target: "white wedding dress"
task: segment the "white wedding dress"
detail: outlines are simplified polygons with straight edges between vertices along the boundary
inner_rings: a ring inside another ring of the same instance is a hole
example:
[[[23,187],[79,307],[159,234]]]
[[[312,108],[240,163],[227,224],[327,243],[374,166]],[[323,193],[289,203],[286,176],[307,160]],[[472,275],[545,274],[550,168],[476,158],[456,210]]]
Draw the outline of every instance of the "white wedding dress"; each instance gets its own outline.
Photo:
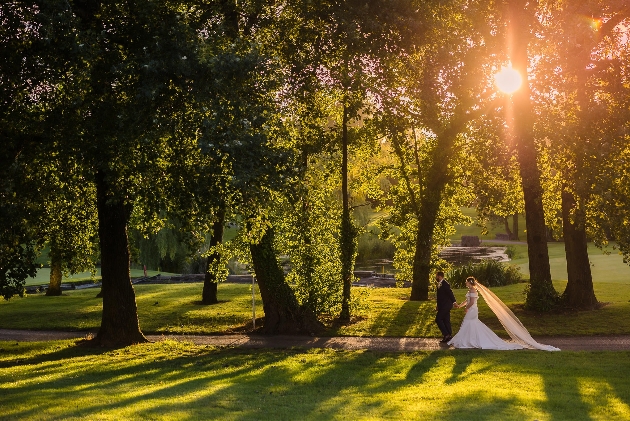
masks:
[[[477,305],[478,293],[467,292],[466,299],[468,304],[472,303],[468,309],[460,328],[459,332],[447,343],[457,348],[477,348],[484,349],[507,350],[523,349],[523,346],[515,343],[509,343],[501,339],[494,332],[478,319],[478,309]]]
[[[560,351],[557,347],[541,344],[534,340],[520,321],[500,299],[483,285],[476,283],[475,287],[481,293],[489,307],[497,317],[514,342],[507,342],[503,340],[478,319],[477,292],[468,292],[465,297],[470,305],[458,332],[448,343],[456,348],[474,348],[499,350],[536,349],[551,351]]]

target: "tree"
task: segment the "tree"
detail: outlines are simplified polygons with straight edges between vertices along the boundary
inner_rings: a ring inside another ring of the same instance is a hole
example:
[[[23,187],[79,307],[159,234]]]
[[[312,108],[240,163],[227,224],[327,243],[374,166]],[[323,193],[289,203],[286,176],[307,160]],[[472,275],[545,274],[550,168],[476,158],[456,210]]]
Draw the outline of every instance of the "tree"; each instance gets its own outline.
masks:
[[[348,173],[351,147],[358,144],[374,142],[374,138],[361,138],[358,128],[369,120],[377,108],[375,99],[381,86],[386,83],[389,63],[399,54],[407,54],[401,44],[410,40],[412,32],[423,33],[423,25],[427,18],[422,14],[426,11],[417,8],[409,1],[368,2],[362,1],[352,1],[341,4],[326,1],[315,4],[310,2],[296,2],[287,14],[288,35],[293,42],[285,45],[285,57],[289,57],[294,92],[302,92],[303,87],[313,87],[337,99],[336,124],[341,162],[341,199],[342,209],[339,230],[339,242],[343,291],[339,319],[347,321],[350,317],[351,284],[356,253],[356,238],[358,231],[351,214],[352,198],[349,190]]]
[[[196,57],[192,46],[196,36],[186,24],[186,10],[168,2],[147,2],[126,4],[73,2],[45,2],[28,6],[49,21],[40,31],[41,39],[50,42],[49,49],[64,59],[45,63],[65,77],[54,80],[45,80],[45,84],[54,94],[55,112],[48,115],[45,124],[56,133],[59,153],[74,160],[90,174],[95,190],[102,273],[103,314],[100,328],[93,343],[105,346],[116,346],[145,341],[139,327],[134,293],[129,276],[129,253],[127,228],[132,215],[146,224],[160,226],[160,212],[176,206],[165,193],[168,187],[170,163],[177,157],[168,154],[177,147],[177,113],[184,105],[179,101],[189,89],[191,79],[187,59]],[[162,158],[172,156],[172,160]]]
[[[227,1],[219,3],[213,11],[215,19],[208,21],[203,30],[207,37],[202,47],[202,62],[205,76],[200,81],[196,99],[202,107],[199,116],[201,123],[199,143],[202,152],[215,177],[204,179],[201,184],[217,197],[203,196],[202,202],[215,211],[214,242],[209,251],[208,276],[213,278],[206,285],[215,284],[224,262],[226,252],[239,254],[243,260],[252,263],[261,292],[265,313],[264,332],[279,333],[298,330],[310,333],[321,328],[313,312],[303,311],[277,262],[277,250],[272,215],[276,197],[289,194],[296,175],[296,155],[286,145],[286,133],[280,113],[280,93],[284,78],[277,61],[266,47],[270,37],[274,36],[274,25],[277,9],[262,2],[239,2]],[[232,218],[241,228],[238,237],[226,246],[218,244],[223,222]]]
[[[64,58],[50,52],[47,47],[49,41],[44,36],[48,22],[46,14],[38,13],[37,8],[13,2],[0,5],[0,125],[0,141],[3,146],[0,155],[0,238],[0,291],[6,300],[16,294],[23,295],[25,278],[36,275],[35,252],[43,243],[37,239],[37,232],[32,213],[34,209],[25,193],[29,192],[24,182],[28,171],[28,160],[32,155],[30,151],[45,142],[46,128],[44,122],[54,109],[51,92],[46,81],[57,79],[60,75],[50,63],[57,63]]]
[[[89,174],[72,159],[49,150],[48,145],[40,156],[33,156],[28,162],[25,185],[31,209],[32,224],[37,227],[37,236],[49,246],[50,280],[46,295],[51,296],[61,295],[61,281],[64,274],[88,271],[95,272],[95,263],[98,256],[97,247],[98,241],[96,233],[97,228],[94,184],[88,181]],[[53,138],[50,143],[57,143]]]
[[[524,82],[521,88],[514,93],[512,98],[514,117],[514,134],[524,197],[530,277],[526,297],[526,308],[545,311],[550,309],[556,304],[558,297],[551,280],[543,199],[536,141],[534,134],[534,115],[532,107],[531,92],[528,76],[529,57],[528,48],[532,36],[531,29],[535,21],[535,5],[524,0],[519,0],[510,3],[508,7],[508,25],[511,35],[510,57],[513,68],[522,75]]]
[[[283,102],[287,104],[282,113],[284,117],[290,143],[299,155],[300,176],[294,193],[276,201],[274,223],[279,252],[290,258],[290,271],[286,278],[293,287],[299,303],[316,314],[340,314],[343,288],[341,272],[339,228],[338,222],[341,218],[341,204],[339,200],[339,183],[338,170],[339,154],[336,147],[338,138],[336,129],[327,126],[335,111],[333,99],[328,93],[308,84],[298,87],[288,93]]]
[[[381,123],[397,162],[395,178],[399,181],[389,191],[394,204],[391,221],[401,232],[398,239],[397,257],[411,261],[412,283],[411,300],[428,300],[430,274],[436,261],[438,246],[448,242],[449,225],[461,217],[458,210],[462,204],[458,186],[464,179],[464,165],[459,156],[475,121],[491,108],[487,103],[487,88],[490,78],[492,56],[497,38],[493,33],[501,30],[490,16],[494,13],[485,2],[466,2],[466,8],[458,3],[434,7],[436,16],[421,48],[405,59],[406,63],[400,67],[399,91],[405,93],[388,97],[384,104],[385,112]]]
[[[610,130],[615,131],[616,119],[611,119],[610,99],[623,94],[609,88],[622,85],[618,65],[610,55],[620,43],[616,40],[614,29],[622,20],[627,18],[630,10],[622,4],[594,2],[569,2],[556,9],[552,9],[545,29],[555,48],[547,48],[547,65],[541,70],[548,75],[541,78],[548,83],[549,89],[541,91],[543,112],[553,116],[542,123],[543,132],[551,142],[550,148],[562,183],[560,190],[562,225],[567,261],[568,283],[562,297],[564,305],[578,309],[595,309],[598,305],[594,292],[587,246],[588,237],[595,238],[600,244],[606,236],[597,227],[591,214],[598,212],[592,204],[602,192],[598,186],[605,177],[606,161],[616,158],[610,153],[619,149],[609,147],[615,143],[610,141]],[[587,20],[583,16],[597,16]]]

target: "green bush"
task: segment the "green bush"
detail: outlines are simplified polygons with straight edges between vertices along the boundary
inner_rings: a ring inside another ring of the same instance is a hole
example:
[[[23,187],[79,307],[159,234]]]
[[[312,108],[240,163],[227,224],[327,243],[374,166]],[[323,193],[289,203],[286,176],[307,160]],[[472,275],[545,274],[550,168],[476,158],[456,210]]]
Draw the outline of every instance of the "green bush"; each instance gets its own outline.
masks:
[[[512,260],[520,257],[520,255],[517,250],[514,246],[511,245],[506,247],[506,255]]]
[[[452,288],[465,288],[465,281],[467,277],[473,276],[482,284],[489,287],[503,286],[518,283],[523,281],[519,268],[514,266],[508,265],[492,260],[482,260],[481,262],[475,263],[471,262],[464,265],[455,267],[445,274]]]

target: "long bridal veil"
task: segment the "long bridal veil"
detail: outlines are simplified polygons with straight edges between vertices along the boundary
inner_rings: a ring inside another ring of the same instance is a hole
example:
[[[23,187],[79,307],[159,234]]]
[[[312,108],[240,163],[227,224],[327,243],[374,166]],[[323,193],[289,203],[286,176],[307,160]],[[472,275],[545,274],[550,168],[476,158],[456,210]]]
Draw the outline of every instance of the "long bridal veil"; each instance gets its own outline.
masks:
[[[513,341],[527,348],[544,350],[549,351],[560,351],[560,349],[549,345],[540,344],[532,338],[528,331],[520,321],[513,313],[494,293],[484,286],[477,282],[475,286],[484,299],[487,304],[497,317]]]

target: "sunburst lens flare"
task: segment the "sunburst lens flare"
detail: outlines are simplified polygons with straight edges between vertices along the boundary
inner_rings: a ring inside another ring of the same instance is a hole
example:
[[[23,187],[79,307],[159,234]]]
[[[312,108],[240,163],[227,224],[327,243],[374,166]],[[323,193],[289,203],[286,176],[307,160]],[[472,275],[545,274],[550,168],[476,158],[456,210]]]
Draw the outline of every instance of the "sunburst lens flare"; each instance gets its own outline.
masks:
[[[510,94],[514,93],[521,87],[522,83],[522,78],[520,74],[515,70],[511,67],[503,66],[500,71],[495,76],[495,83],[498,89],[505,93]]]

